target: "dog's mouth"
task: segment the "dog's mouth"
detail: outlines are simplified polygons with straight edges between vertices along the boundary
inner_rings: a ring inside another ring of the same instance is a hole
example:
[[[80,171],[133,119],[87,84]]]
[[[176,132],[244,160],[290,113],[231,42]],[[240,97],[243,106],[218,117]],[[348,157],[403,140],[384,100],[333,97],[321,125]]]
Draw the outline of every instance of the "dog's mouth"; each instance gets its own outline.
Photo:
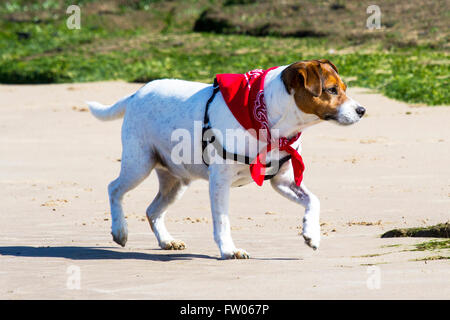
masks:
[[[325,116],[324,114],[323,120],[327,121],[332,120],[333,120],[337,121],[337,117],[335,115],[327,114]]]
[[[340,125],[347,126],[355,123],[359,121],[363,117],[365,113],[365,109],[353,100],[348,100],[336,109],[336,113],[327,113],[323,116],[323,120],[326,120],[334,122]]]
[[[339,115],[334,115],[328,114],[323,117],[323,120],[332,122],[342,126],[348,126],[353,124],[359,121],[360,119],[361,118],[355,119],[357,118],[351,118],[344,115],[344,116],[337,114]]]

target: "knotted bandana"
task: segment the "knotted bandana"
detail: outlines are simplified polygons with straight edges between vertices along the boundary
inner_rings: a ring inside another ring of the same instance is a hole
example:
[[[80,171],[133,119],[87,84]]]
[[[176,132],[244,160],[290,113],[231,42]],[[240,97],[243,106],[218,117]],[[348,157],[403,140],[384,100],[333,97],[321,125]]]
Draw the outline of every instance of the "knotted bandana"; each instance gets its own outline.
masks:
[[[263,141],[267,142],[266,148],[258,154],[254,160],[250,165],[250,171],[253,179],[260,187],[263,183],[265,174],[265,164],[266,154],[274,148],[278,147],[280,151],[284,151],[291,155],[291,160],[294,173],[294,179],[297,186],[300,186],[303,176],[303,172],[305,168],[301,155],[291,145],[300,137],[301,132],[289,139],[284,137],[272,141],[268,120],[266,104],[264,98],[264,80],[267,73],[278,67],[273,67],[266,70],[258,69],[252,70],[244,74],[218,74],[216,77],[220,91],[228,107],[239,123],[246,129],[256,133],[256,138]]]

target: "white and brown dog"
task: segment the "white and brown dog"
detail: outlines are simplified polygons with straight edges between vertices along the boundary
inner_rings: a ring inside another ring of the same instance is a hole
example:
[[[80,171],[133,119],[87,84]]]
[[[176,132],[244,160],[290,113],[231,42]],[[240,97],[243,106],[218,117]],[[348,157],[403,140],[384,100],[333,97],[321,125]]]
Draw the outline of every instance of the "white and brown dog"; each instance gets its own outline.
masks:
[[[213,221],[214,237],[223,259],[245,259],[249,257],[245,250],[236,248],[231,236],[228,212],[229,188],[252,183],[248,165],[234,161],[225,163],[212,163],[208,166],[201,161],[181,162],[173,158],[173,150],[179,142],[172,137],[174,132],[181,127],[195,137],[196,123],[203,123],[206,104],[213,92],[213,86],[209,84],[169,79],[151,81],[133,94],[110,106],[104,106],[95,102],[88,102],[92,114],[103,121],[124,117],[122,129],[122,142],[123,146],[120,176],[108,186],[112,220],[112,233],[114,241],[123,246],[127,240],[127,224],[121,207],[124,194],[137,186],[155,169],[159,180],[159,192],[148,208],[146,214],[151,227],[162,249],[180,250],[185,248],[184,242],[174,239],[165,227],[164,218],[168,206],[181,196],[194,179],[209,179],[209,189]],[[330,120],[342,125],[349,125],[359,121],[366,110],[346,94],[346,86],[341,79],[335,66],[328,60],[302,61],[274,69],[267,73],[264,83],[264,93],[269,127],[280,137],[291,137],[306,128],[323,120]],[[305,207],[303,223],[303,236],[307,244],[314,249],[318,249],[320,242],[320,203],[316,196],[309,191],[303,183],[299,187],[294,181],[294,173],[289,161],[282,164],[270,181],[274,189],[285,197]],[[245,130],[233,115],[219,92],[210,103],[208,112],[210,126],[216,131],[219,142],[229,129],[248,137]],[[251,138],[227,151],[254,159],[259,151],[247,148]],[[284,151],[267,153],[267,161],[276,161],[287,155]],[[202,141],[192,141],[192,154],[202,154]],[[294,148],[300,149],[300,140],[296,140]]]

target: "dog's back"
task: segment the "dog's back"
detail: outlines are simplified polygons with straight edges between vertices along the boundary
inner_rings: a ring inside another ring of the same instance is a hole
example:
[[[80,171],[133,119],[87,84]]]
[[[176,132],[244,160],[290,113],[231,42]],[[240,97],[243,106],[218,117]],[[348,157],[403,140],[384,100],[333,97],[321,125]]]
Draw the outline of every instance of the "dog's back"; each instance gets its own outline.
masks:
[[[196,82],[172,79],[162,79],[149,82],[133,94],[123,98],[114,104],[107,106],[97,102],[87,102],[92,114],[97,118],[104,121],[113,120],[123,117],[125,113],[130,114],[138,114],[140,118],[147,114],[152,117],[158,117],[159,121],[165,116],[172,117],[177,114],[182,114],[185,119],[187,115],[186,112],[194,111],[205,98],[210,94],[212,89],[208,90],[212,85]],[[193,117],[191,113],[189,117]]]

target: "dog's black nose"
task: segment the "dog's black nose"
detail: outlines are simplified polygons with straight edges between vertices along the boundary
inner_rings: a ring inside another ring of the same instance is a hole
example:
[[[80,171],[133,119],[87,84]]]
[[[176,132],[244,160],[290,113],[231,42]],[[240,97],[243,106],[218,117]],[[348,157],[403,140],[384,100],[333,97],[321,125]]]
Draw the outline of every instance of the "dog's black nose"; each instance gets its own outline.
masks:
[[[361,117],[365,114],[365,110],[366,111],[364,107],[360,106],[358,106],[355,110],[357,114]]]

